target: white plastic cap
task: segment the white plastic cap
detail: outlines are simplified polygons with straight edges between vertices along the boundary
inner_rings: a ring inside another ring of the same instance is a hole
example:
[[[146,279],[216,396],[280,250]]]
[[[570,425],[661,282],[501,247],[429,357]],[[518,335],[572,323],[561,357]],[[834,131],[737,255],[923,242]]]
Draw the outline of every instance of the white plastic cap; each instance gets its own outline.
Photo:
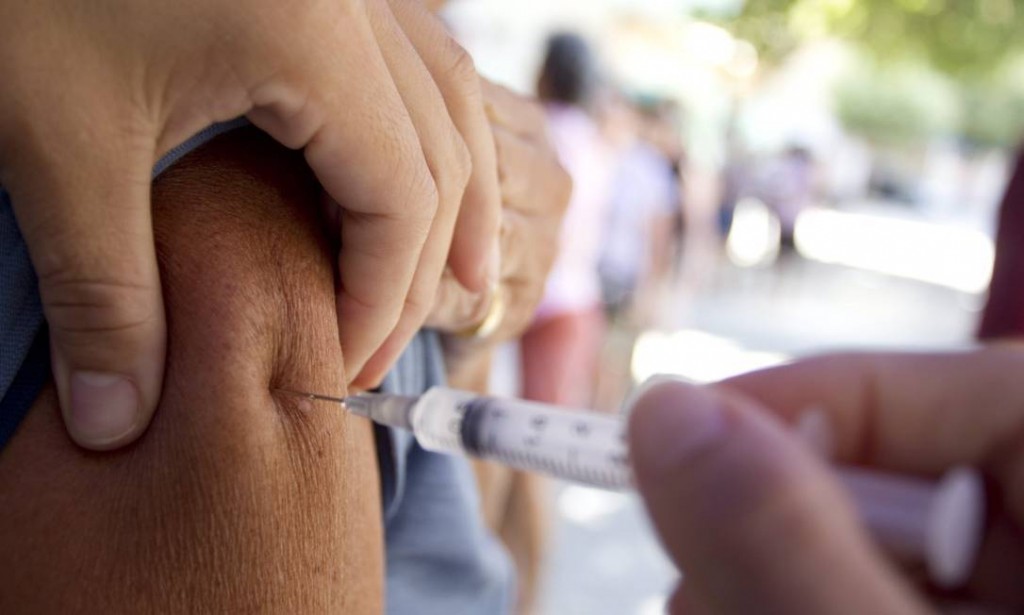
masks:
[[[937,486],[926,529],[925,557],[931,578],[941,587],[950,588],[962,585],[970,576],[980,547],[985,511],[983,485],[977,471],[962,467],[949,471]]]

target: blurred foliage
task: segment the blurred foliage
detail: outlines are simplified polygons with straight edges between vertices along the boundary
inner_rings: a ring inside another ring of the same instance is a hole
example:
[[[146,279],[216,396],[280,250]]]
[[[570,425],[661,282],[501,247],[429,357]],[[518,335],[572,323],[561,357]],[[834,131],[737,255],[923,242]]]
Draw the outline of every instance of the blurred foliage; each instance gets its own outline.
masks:
[[[965,81],[955,81],[921,63],[882,63],[867,61],[858,64],[839,81],[835,98],[837,115],[848,130],[881,145],[899,145],[920,142],[934,136],[956,136],[967,147],[973,149],[1006,148],[1017,146],[1024,135],[1024,61],[1014,68],[1008,67],[985,76],[977,76]]]
[[[838,83],[835,100],[837,115],[847,129],[880,145],[896,145],[921,141],[936,134],[949,134],[955,131],[958,120],[957,95],[947,82],[935,73],[912,64],[880,66],[864,62]]]
[[[1019,145],[1024,136],[1024,61],[1019,66],[984,79],[978,79],[960,89],[960,133],[968,146],[980,149],[998,147],[1013,147]]]
[[[1013,147],[1024,135],[1024,0],[747,0],[725,6],[731,8],[716,14],[706,9],[703,16],[724,25],[735,35],[752,43],[766,62],[776,63],[805,42],[832,36],[857,45],[871,60],[848,76],[837,89],[837,112],[848,129],[880,143],[904,143],[941,134],[960,137],[967,146],[976,148]]]
[[[941,71],[961,77],[988,74],[1024,50],[1024,0],[746,0],[733,12],[703,15],[726,26],[735,34],[753,43],[765,60],[779,60],[804,41],[824,36],[836,36],[856,42],[881,59],[922,59]]]

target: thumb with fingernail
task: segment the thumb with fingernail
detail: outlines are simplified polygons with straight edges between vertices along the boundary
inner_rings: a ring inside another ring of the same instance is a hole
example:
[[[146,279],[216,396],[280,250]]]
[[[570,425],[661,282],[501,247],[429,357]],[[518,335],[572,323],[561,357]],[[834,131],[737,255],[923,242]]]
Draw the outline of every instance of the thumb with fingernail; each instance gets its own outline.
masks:
[[[764,408],[731,392],[668,381],[652,386],[637,398],[630,416],[629,441],[637,484],[662,544],[684,575],[684,584],[669,606],[719,613],[815,613],[819,612],[892,613],[923,612],[923,607],[870,542],[843,493],[820,460]]]

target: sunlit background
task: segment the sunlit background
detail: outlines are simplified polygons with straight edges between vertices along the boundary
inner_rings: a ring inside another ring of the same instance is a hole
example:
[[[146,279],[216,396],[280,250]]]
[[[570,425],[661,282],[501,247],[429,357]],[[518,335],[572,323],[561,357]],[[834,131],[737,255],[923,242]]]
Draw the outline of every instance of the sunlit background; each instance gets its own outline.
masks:
[[[585,35],[598,51],[608,82],[633,97],[675,101],[680,111],[677,133],[685,152],[681,199],[685,227],[670,272],[656,283],[643,329],[632,342],[628,379],[634,384],[656,373],[674,373],[703,383],[821,351],[874,348],[948,349],[970,346],[993,266],[995,216],[1024,124],[1024,3],[1011,0],[760,0],[463,0],[446,8],[446,20],[487,77],[531,94],[547,35],[567,29]],[[648,530],[636,499],[574,486],[553,485],[550,506],[557,519],[545,571],[540,612],[554,614],[659,613],[676,580]],[[810,197],[790,222],[791,248],[781,245],[787,224],[761,188],[772,179],[788,147],[808,151],[814,169]],[[515,350],[510,348],[493,376],[496,388],[515,393]],[[745,179],[723,218],[728,178],[735,172]]]

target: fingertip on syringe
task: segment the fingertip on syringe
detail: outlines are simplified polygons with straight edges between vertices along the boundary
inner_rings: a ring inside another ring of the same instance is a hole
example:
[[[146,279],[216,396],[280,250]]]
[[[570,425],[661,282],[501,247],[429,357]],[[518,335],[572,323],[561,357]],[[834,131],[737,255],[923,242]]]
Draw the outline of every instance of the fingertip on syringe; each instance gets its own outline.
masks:
[[[964,584],[972,572],[981,544],[984,527],[985,497],[981,477],[976,470],[966,467],[953,468],[936,482],[879,470],[858,468],[831,463],[836,449],[836,438],[830,418],[823,408],[813,405],[801,412],[793,426],[794,433],[815,455],[829,462],[834,474],[842,485],[865,526],[880,546],[897,557],[924,564],[932,581],[940,587],[953,588]],[[626,401],[624,413],[628,414],[634,402],[645,392],[665,381],[680,381],[676,376],[659,376],[646,381]]]

